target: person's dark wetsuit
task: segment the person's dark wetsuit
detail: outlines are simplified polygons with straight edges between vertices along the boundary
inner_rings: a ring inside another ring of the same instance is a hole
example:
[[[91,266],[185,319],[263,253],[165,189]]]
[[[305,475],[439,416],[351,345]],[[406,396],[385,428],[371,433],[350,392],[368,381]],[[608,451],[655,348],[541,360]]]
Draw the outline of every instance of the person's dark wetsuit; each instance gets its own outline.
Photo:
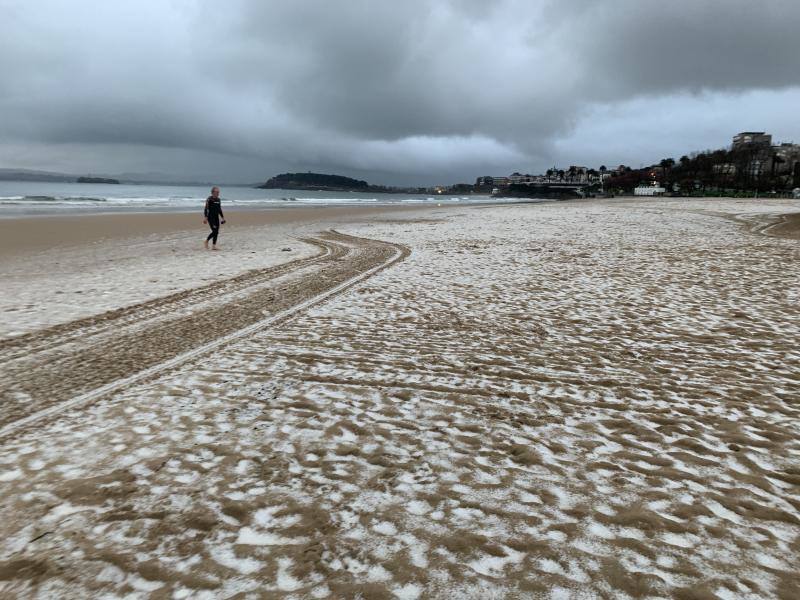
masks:
[[[210,239],[214,245],[216,245],[220,224],[220,217],[224,223],[224,216],[222,211],[220,199],[209,195],[205,204],[204,215],[211,229],[211,233],[207,237],[206,241],[207,243]]]

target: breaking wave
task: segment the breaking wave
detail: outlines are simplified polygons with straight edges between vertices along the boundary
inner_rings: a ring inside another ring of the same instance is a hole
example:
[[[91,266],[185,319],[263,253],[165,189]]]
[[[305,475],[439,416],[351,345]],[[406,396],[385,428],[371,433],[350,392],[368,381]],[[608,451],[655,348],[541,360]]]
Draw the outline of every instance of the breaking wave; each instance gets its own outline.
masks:
[[[87,204],[105,203],[108,199],[104,198],[76,196],[75,197],[69,196],[65,197],[57,196],[46,196],[0,196],[0,204],[10,204],[14,205],[27,204],[50,203]]]

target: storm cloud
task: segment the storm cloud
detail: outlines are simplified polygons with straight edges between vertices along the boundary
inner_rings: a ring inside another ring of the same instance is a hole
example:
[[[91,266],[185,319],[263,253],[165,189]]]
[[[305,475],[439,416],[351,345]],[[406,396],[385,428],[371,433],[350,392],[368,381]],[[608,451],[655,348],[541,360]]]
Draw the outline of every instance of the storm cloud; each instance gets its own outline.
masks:
[[[537,171],[555,163],[590,164],[638,163],[726,144],[736,130],[769,128],[779,139],[800,139],[800,126],[793,117],[800,98],[800,4],[793,0],[754,3],[750,0],[676,0],[542,1],[408,0],[404,2],[209,0],[82,2],[0,0],[4,29],[0,45],[0,166],[104,172],[156,170],[194,177],[257,181],[286,168],[362,175],[377,183],[453,182],[492,172]]]

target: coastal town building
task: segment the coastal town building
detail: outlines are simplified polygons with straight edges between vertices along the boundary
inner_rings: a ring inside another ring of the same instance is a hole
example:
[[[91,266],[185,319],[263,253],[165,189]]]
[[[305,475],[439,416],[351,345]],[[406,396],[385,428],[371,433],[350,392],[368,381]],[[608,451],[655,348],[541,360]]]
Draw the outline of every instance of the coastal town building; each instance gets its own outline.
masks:
[[[666,192],[666,188],[661,186],[656,182],[651,183],[653,184],[647,186],[641,185],[635,188],[634,189],[634,196],[663,196]]]
[[[772,191],[776,193],[788,193],[800,185],[800,143],[774,143],[772,134],[761,131],[744,131],[732,136],[732,148],[682,156],[679,161],[667,157],[659,163],[637,169],[622,164],[609,168],[604,165],[597,169],[579,165],[571,165],[567,168],[559,168],[555,165],[541,174],[515,172],[507,176],[486,176],[477,178],[474,191],[508,194],[512,192],[521,194],[572,193],[579,195],[634,192],[636,196],[658,196],[667,194],[710,189],[731,191],[739,189]],[[694,158],[703,155],[702,164]]]
[[[567,171],[567,178],[570,182],[583,183],[587,183],[589,180],[589,169],[584,166],[579,166],[571,165]]]
[[[776,175],[796,174],[800,174],[800,145],[792,143],[784,143],[773,146],[774,162],[774,170]]]
[[[598,182],[611,176],[612,172],[604,168],[601,172],[584,166],[572,165],[567,169],[557,169],[555,166],[544,174],[534,175],[529,173],[523,174],[519,172],[515,172],[508,176],[483,176],[476,179],[475,185],[476,189],[504,188],[511,185],[538,186],[545,184],[577,185],[581,187]]]
[[[526,184],[531,183],[536,181],[536,176],[528,174],[523,175],[515,171],[508,179],[510,184]]]
[[[762,131],[760,132],[740,132],[733,137],[732,147],[735,149],[750,146],[764,146],[769,147],[772,142],[772,136]]]
[[[771,178],[770,185],[796,185],[800,180],[800,145],[791,143],[772,144],[772,135],[764,132],[756,132],[751,131],[739,133],[733,137],[731,151],[747,151],[746,160],[738,164],[719,164],[712,167],[714,173],[725,175],[732,179],[739,174],[750,180],[759,180],[766,176]]]
[[[687,189],[702,187],[696,177],[693,182],[686,179],[685,166],[695,159],[681,156],[680,165],[675,159],[665,159],[659,164],[635,170],[623,164],[613,167],[602,166],[598,169],[573,164],[567,168],[549,167],[545,173],[533,175],[529,173],[514,172],[507,176],[485,176],[477,178],[473,191],[507,194],[509,186],[524,186],[539,191],[545,189],[562,191],[568,188],[579,194],[606,193],[606,180],[613,178],[611,186],[620,191],[624,189],[639,196],[657,196],[666,194],[668,189],[673,193],[678,193],[683,185]],[[713,164],[706,165],[707,177],[713,182],[712,186],[732,187],[753,186],[789,192],[800,184],[800,144],[789,142],[773,144],[773,135],[764,131],[742,131],[733,136],[731,149],[715,151]],[[640,176],[643,181],[638,187],[634,187]],[[528,193],[519,188],[519,193]]]
[[[737,169],[736,165],[732,163],[723,163],[721,164],[717,164],[712,166],[712,171],[717,174],[723,175],[734,176],[736,175]]]
[[[476,187],[504,187],[510,185],[511,181],[511,177],[499,176],[485,176],[477,178],[476,183]]]
[[[796,160],[800,155],[800,145],[792,143],[782,143],[773,147],[774,153],[781,158],[785,160]]]

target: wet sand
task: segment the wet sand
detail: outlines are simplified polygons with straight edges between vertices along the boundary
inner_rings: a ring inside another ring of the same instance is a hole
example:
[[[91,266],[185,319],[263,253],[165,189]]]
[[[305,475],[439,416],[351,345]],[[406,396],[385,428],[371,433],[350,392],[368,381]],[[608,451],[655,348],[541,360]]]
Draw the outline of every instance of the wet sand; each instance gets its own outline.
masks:
[[[204,251],[203,242],[209,230],[202,222],[202,213],[133,213],[0,219],[0,271],[4,276],[4,292],[0,297],[0,338],[16,335],[147,301],[230,278],[255,270],[271,269],[285,263],[309,258],[318,250],[301,239],[317,236],[321,232],[354,224],[428,218],[439,207],[379,206],[347,206],[257,210],[227,210],[228,222],[220,229],[220,252]]]
[[[154,234],[162,234],[182,231],[193,232],[201,239],[208,233],[208,227],[203,224],[202,212],[189,212],[128,213],[50,216],[40,216],[0,219],[0,257],[27,251],[36,251],[63,246],[83,245],[100,241]],[[338,222],[391,213],[405,213],[431,208],[416,206],[373,206],[365,207],[347,206],[343,207],[308,207],[253,210],[240,210],[223,207],[227,218],[220,234],[224,238],[226,232],[250,226],[286,225],[307,222]]]
[[[770,227],[765,231],[771,235],[793,239],[800,239],[800,213],[792,213],[788,214],[780,215],[781,222],[776,225]]]

